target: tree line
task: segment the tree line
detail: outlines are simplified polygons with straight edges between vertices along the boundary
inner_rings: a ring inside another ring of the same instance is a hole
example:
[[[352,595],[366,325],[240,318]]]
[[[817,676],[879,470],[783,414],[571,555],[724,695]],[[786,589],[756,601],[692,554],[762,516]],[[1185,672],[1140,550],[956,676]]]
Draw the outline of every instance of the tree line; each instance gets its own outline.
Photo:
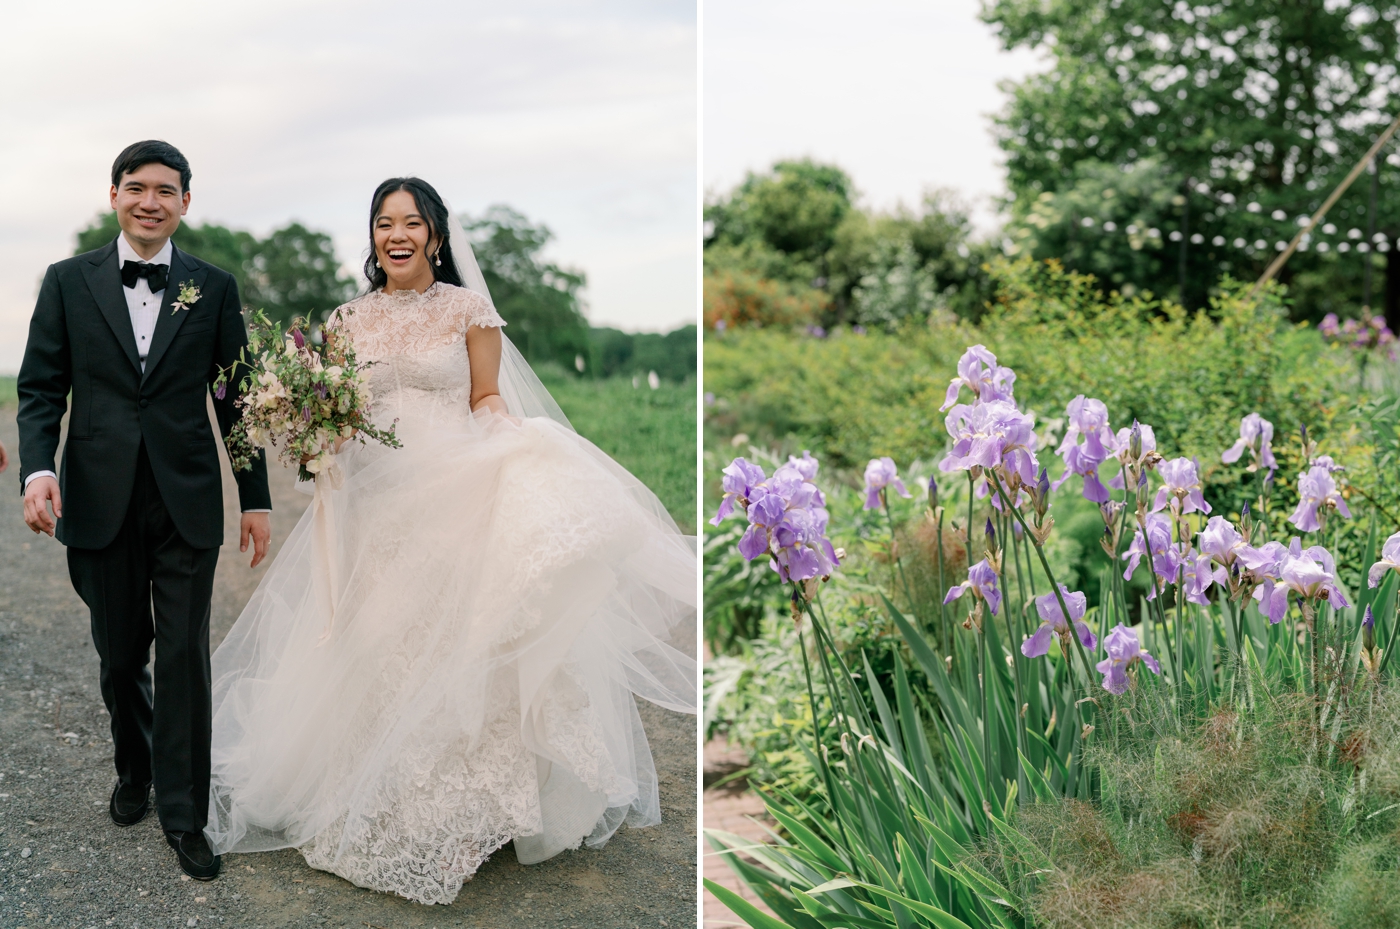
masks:
[[[932,194],[916,208],[880,213],[858,209],[851,179],[836,167],[804,161],[781,162],[706,203],[706,304],[709,323],[739,321],[754,312],[780,322],[806,318],[814,324],[888,325],[899,318],[944,310],[975,318],[989,297],[980,265],[993,253],[1053,258],[1126,294],[1149,292],[1195,309],[1206,306],[1223,276],[1249,280],[1259,275],[1395,116],[1400,89],[1400,0],[1259,0],[1193,5],[1182,0],[1042,3],[1038,0],[988,0],[982,15],[1006,49],[1036,49],[1049,60],[1049,69],[1007,86],[1008,102],[993,124],[1008,170],[1004,228],[979,242],[972,236],[965,211],[946,191]],[[1400,157],[1393,142],[1369,173],[1351,187],[1281,273],[1295,320],[1380,313],[1400,332]]]
[[[542,254],[552,235],[551,230],[508,207],[497,205],[478,216],[463,216],[463,223],[497,309],[508,323],[511,339],[533,365],[553,365],[590,378],[655,373],[677,383],[696,374],[696,327],[692,325],[664,334],[623,332],[612,328],[591,328],[584,314],[580,294],[586,283],[585,273],[549,262]],[[173,237],[176,246],[235,275],[245,307],[261,309],[283,326],[298,317],[320,324],[332,310],[354,297],[362,283],[344,272],[329,235],[294,221],[260,238],[249,232],[212,223],[182,224]],[[120,232],[115,212],[104,213],[77,234],[76,254],[108,244]]]

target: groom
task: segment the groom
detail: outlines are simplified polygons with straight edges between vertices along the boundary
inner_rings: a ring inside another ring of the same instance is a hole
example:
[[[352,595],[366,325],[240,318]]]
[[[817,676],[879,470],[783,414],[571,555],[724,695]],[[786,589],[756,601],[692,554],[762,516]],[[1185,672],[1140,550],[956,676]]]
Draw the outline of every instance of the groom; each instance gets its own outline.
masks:
[[[122,232],[105,247],[50,265],[41,286],[18,379],[20,452],[25,521],[65,543],[73,585],[91,611],[91,634],[100,659],[100,687],[111,721],[117,779],[108,810],[118,826],[131,826],[146,817],[152,784],[161,825],[186,874],[201,881],[217,877],[220,863],[203,835],[209,808],[211,713],[209,628],[212,585],[223,532],[222,482],[217,446],[205,404],[217,368],[235,362],[247,339],[234,277],[173,247],[170,241],[190,203],[190,166],[179,150],[162,141],[142,141],[125,148],[112,167],[110,199]],[[264,457],[259,452],[250,471],[236,472],[241,509],[240,548],[254,545],[253,567],[262,560],[268,547],[270,501]],[[236,389],[213,402],[220,430],[226,438],[238,415]],[[53,473],[64,412],[69,413],[61,474]],[[148,664],[155,643],[154,692]]]

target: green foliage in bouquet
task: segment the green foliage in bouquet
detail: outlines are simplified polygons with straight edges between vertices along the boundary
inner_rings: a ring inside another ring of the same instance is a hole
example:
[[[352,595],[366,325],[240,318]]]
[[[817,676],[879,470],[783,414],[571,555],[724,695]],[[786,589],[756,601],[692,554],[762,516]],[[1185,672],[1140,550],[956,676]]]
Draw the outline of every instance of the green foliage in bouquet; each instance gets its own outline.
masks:
[[[235,363],[220,371],[215,382],[215,394],[222,399],[232,382],[237,384],[239,406],[242,411],[226,442],[233,470],[247,470],[258,448],[269,443],[279,448],[279,459],[286,464],[297,464],[300,479],[309,480],[332,464],[340,440],[374,440],[393,448],[400,447],[392,425],[387,430],[374,425],[369,418],[371,398],[365,375],[369,364],[357,361],[352,339],[336,324],[321,329],[319,342],[305,337],[306,320],[297,319],[285,333],[261,311],[253,311],[249,326],[249,343]]]

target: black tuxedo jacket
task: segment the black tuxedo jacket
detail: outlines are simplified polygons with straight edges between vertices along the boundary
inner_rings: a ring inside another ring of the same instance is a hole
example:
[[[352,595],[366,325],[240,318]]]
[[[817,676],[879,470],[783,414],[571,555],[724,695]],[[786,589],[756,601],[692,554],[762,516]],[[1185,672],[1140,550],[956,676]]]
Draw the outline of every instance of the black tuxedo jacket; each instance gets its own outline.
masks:
[[[50,265],[41,286],[18,379],[21,482],[34,471],[58,470],[64,514],[56,526],[57,539],[74,548],[100,549],[112,542],[123,522],[132,492],[140,445],[144,442],[160,495],[181,537],[194,548],[219,547],[223,538],[223,505],[219,457],[205,402],[217,369],[235,362],[247,339],[236,283],[228,273],[175,248],[143,376],[119,270],[116,240],[106,246]],[[250,471],[235,472],[242,509],[270,509],[265,458],[260,451]],[[214,399],[219,429],[226,438],[238,416],[236,384],[231,384],[223,400]],[[183,282],[198,286],[201,297],[186,310],[171,309]],[[54,459],[71,391],[71,410],[61,469],[56,469]]]

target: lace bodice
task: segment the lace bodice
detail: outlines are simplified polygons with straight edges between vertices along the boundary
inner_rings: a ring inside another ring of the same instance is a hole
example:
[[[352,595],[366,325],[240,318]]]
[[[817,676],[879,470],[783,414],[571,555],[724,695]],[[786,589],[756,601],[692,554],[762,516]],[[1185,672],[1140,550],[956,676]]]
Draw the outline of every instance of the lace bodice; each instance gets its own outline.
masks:
[[[487,298],[475,291],[436,281],[421,294],[411,290],[389,293],[374,291],[343,305],[332,314],[331,324],[341,323],[354,340],[357,354],[361,361],[377,361],[396,356],[412,355],[451,344],[464,344],[465,333],[472,325],[500,327],[506,324]]]
[[[504,327],[505,323],[487,298],[468,289],[437,281],[424,291],[370,292],[340,307],[332,315],[329,325],[340,325],[353,340],[358,361],[373,363],[369,370],[369,385],[373,399],[371,417],[377,424],[387,425],[389,421],[421,419],[430,426],[444,410],[462,411],[470,397],[471,374],[465,335],[471,326]]]

